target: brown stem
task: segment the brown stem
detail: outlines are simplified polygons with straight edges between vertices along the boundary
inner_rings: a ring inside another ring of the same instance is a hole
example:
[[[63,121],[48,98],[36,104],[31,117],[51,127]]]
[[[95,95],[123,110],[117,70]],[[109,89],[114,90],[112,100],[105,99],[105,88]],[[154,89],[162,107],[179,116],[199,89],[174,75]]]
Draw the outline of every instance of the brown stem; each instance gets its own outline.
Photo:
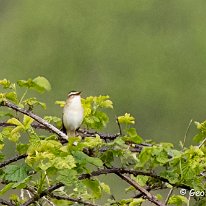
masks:
[[[79,203],[87,206],[98,206],[100,205],[89,203],[91,202],[87,202],[80,199],[82,198],[74,198],[62,196],[54,194],[51,193],[50,195],[51,197],[56,199],[59,200],[66,200]]]
[[[27,157],[27,154],[20,154],[22,155],[17,155],[9,159],[4,161],[5,162],[0,163],[0,168],[4,167],[9,164],[17,161],[26,157]]]
[[[129,184],[142,193],[148,200],[156,205],[161,206],[165,206],[165,204],[159,201],[158,201],[156,197],[150,193],[145,189],[142,187],[136,182],[128,176],[124,174],[119,173],[117,172],[118,173],[114,173],[122,179],[124,180]]]
[[[42,125],[43,125],[49,129],[50,130],[57,134],[58,136],[64,139],[67,139],[68,138],[67,135],[62,132],[51,124],[46,121],[40,117],[36,115],[30,111],[27,110],[19,107],[14,104],[6,100],[1,103],[2,106],[5,106],[19,112],[28,116],[29,116]]]

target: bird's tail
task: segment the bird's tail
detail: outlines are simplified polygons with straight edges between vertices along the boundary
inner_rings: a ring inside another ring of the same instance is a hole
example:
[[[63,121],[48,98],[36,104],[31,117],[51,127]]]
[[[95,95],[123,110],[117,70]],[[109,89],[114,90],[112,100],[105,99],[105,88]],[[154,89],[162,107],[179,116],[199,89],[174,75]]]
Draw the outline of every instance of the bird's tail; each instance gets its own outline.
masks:
[[[70,137],[75,137],[76,135],[76,131],[74,130],[71,130],[67,131],[67,136]]]

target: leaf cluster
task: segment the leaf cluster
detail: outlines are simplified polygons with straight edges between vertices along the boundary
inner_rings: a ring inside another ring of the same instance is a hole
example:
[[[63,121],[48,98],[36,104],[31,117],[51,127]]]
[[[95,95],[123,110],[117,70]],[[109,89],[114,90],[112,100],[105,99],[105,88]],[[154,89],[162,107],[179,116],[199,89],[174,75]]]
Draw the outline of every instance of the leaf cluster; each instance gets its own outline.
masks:
[[[35,122],[30,113],[39,105],[46,110],[46,105],[38,100],[34,97],[26,97],[30,90],[41,92],[49,91],[51,87],[48,81],[45,77],[37,77],[37,78],[26,80],[20,80],[15,84],[5,79],[0,81],[3,91],[0,95],[0,103],[2,107],[6,105],[5,102],[10,102],[20,108],[25,109],[23,114],[16,111],[23,111],[19,109],[14,110],[7,108],[0,112],[0,118],[2,119],[0,137],[0,174],[1,182],[4,186],[0,191],[1,196],[8,194],[15,188],[9,196],[9,200],[12,205],[27,205],[32,204],[35,200],[39,204],[51,203],[57,205],[76,205],[76,203],[87,205],[99,205],[96,203],[104,197],[104,205],[120,205],[140,206],[146,201],[150,201],[151,204],[164,205],[161,191],[173,188],[189,190],[202,191],[206,190],[205,178],[206,158],[206,148],[204,144],[206,131],[206,123],[197,123],[198,134],[194,138],[195,144],[188,147],[175,148],[173,144],[169,143],[157,143],[141,138],[135,127],[135,119],[131,114],[127,113],[116,118],[120,131],[111,139],[103,137],[109,137],[102,133],[93,132],[96,130],[101,130],[106,127],[109,122],[108,114],[106,113],[107,109],[113,109],[113,105],[108,95],[82,98],[82,102],[84,109],[84,113],[83,132],[74,137],[69,138],[66,144],[59,141],[59,136],[51,128],[44,125],[55,125],[57,130],[61,128],[61,117],[49,116],[42,118],[47,124],[42,125],[38,122]],[[114,184],[108,184],[102,180],[101,175],[105,174],[107,178],[111,174],[115,175],[123,181],[127,181],[128,187],[123,188],[129,197],[115,198]],[[167,205],[181,205],[188,204],[190,200],[187,196],[183,196],[175,194],[170,194],[167,199]],[[10,159],[6,158],[5,151],[6,143],[15,148],[16,156]],[[206,202],[205,196],[193,198],[197,205],[204,205]],[[19,97],[18,89],[25,89],[24,93]],[[28,195],[24,191],[22,196],[19,196],[17,190],[27,191]],[[56,101],[60,106],[64,106],[65,101]],[[48,132],[43,132],[37,128],[43,128]],[[159,190],[154,196],[152,190]]]

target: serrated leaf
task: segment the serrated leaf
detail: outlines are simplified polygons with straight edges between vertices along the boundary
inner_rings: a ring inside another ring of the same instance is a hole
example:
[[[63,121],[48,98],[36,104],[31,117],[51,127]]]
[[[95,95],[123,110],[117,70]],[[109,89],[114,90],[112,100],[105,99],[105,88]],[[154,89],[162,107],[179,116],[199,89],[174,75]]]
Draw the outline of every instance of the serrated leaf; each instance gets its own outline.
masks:
[[[24,165],[9,165],[5,167],[4,172],[5,172],[4,176],[4,180],[15,182],[21,181],[25,179],[28,175],[27,174],[28,170],[28,166]]]
[[[74,157],[78,163],[82,165],[87,165],[85,164],[89,163],[98,167],[101,167],[103,165],[103,161],[102,163],[101,159],[93,157],[91,157],[80,151],[74,151],[73,154]]]
[[[77,182],[77,174],[76,170],[68,169],[62,169],[64,170],[59,170],[57,174],[57,181],[59,181],[63,183],[67,186],[69,186],[73,185],[76,180]]]
[[[76,166],[75,161],[75,160],[72,155],[68,155],[65,157],[56,157],[53,162],[54,166],[58,169],[71,169],[75,167]]]

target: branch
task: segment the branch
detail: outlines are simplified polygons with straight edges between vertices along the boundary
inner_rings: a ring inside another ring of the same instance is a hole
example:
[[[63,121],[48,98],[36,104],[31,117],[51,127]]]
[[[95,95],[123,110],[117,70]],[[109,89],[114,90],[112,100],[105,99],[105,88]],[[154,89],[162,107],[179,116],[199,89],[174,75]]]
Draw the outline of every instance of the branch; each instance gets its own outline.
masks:
[[[19,107],[12,103],[5,100],[0,104],[3,106],[5,106],[19,112],[28,116],[29,116],[42,125],[43,125],[50,130],[57,134],[60,138],[65,139],[69,138],[67,136],[67,135],[62,132],[51,124],[46,121],[40,117],[36,115],[30,111],[27,110]]]
[[[27,201],[20,206],[27,206],[37,201],[41,198],[49,194],[53,191],[65,185],[62,183],[56,183],[58,184],[54,185],[43,191],[39,194],[35,195]]]
[[[74,198],[62,196],[57,195],[53,194],[50,194],[51,197],[56,199],[59,200],[66,200],[79,203],[84,205],[91,206],[98,206],[100,205],[89,203],[91,202],[82,201],[81,198]]]
[[[15,206],[16,205],[11,202],[12,201],[7,201],[0,198],[0,203],[3,205],[11,206]]]
[[[5,162],[0,163],[0,168],[4,167],[9,164],[17,161],[26,157],[27,157],[27,154],[22,154],[20,155],[16,155],[16,156],[4,161]]]
[[[80,180],[92,177],[97,176],[104,174],[116,173],[125,174],[133,174],[134,176],[141,175],[148,176],[156,179],[162,182],[168,183],[175,187],[178,187],[190,190],[191,189],[188,185],[180,184],[174,184],[169,182],[169,180],[163,177],[157,175],[151,172],[138,171],[136,170],[120,168],[106,168],[104,169],[100,169],[96,171],[91,172],[90,174],[83,174],[79,176],[79,180]]]
[[[88,137],[86,136],[95,137],[97,135],[101,136],[99,137],[105,140],[113,140],[117,138],[117,137],[121,135],[119,133],[115,134],[107,134],[96,132],[97,131],[93,132],[88,130],[82,129],[78,129],[78,130],[77,132],[83,135],[80,136],[83,136]]]
[[[122,179],[124,180],[131,185],[136,189],[142,193],[146,198],[147,199],[152,202],[156,205],[161,206],[165,206],[165,204],[159,201],[158,201],[156,197],[150,193],[145,189],[138,184],[138,183],[133,180],[128,176],[124,174],[119,173],[117,172],[118,173],[114,173]]]
[[[98,206],[100,205],[90,203],[85,201],[81,200],[81,198],[73,198],[61,196],[53,194],[52,192],[57,189],[65,185],[62,183],[56,183],[58,184],[54,185],[43,191],[40,194],[36,195],[35,195],[26,202],[20,206],[28,206],[33,203],[37,201],[41,198],[48,195],[53,198],[57,199],[58,200],[66,200],[74,202],[77,202],[84,205],[91,206]],[[13,206],[12,204],[11,206]]]

